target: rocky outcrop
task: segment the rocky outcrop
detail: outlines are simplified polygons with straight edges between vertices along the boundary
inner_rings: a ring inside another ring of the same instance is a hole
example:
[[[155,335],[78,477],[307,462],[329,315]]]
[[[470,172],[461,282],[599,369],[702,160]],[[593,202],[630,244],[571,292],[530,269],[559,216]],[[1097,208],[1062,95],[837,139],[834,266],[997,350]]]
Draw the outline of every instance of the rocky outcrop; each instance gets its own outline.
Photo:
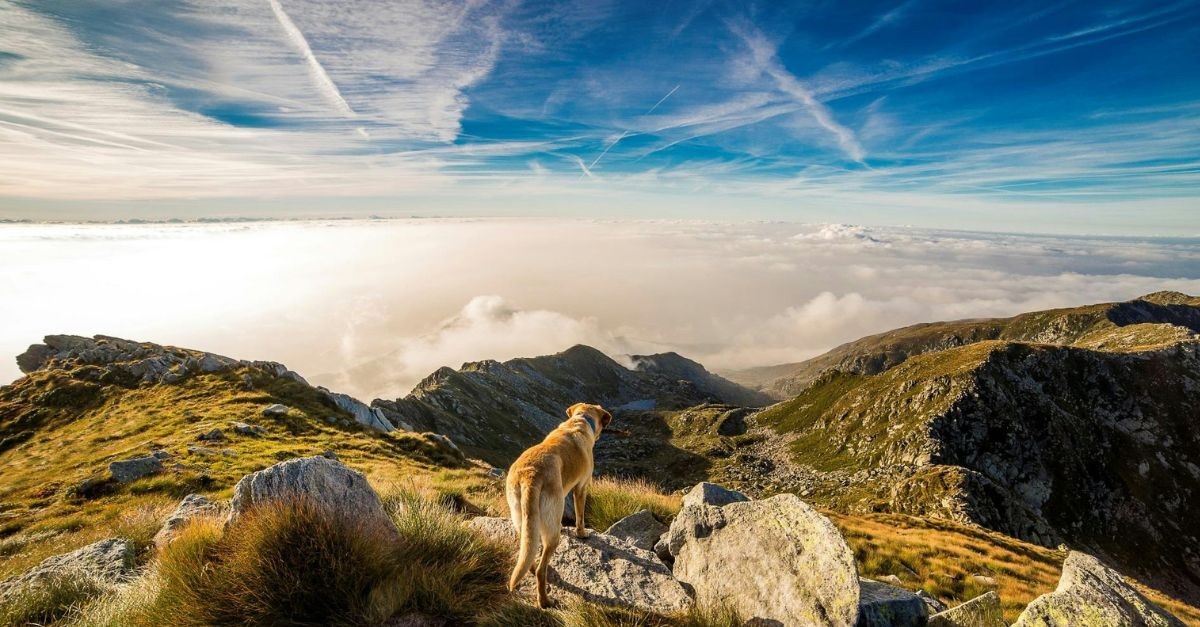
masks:
[[[160,458],[151,454],[139,457],[111,462],[108,468],[113,480],[123,483],[127,483],[162,471],[163,467]]]
[[[565,419],[564,409],[582,399],[603,405],[614,412],[619,424],[623,413],[657,409],[679,409],[710,401],[723,401],[722,395],[732,394],[742,400],[742,395],[754,394],[727,381],[728,387],[710,385],[711,372],[691,369],[686,373],[673,369],[670,377],[649,366],[641,370],[631,370],[593,348],[580,345],[554,355],[498,362],[489,360],[464,364],[461,369],[441,368],[419,383],[408,396],[393,401],[375,400],[371,407],[381,410],[389,422],[450,436],[468,453],[498,466],[507,466],[522,451]],[[678,361],[664,358],[663,363]],[[646,356],[646,361],[660,356]]]
[[[635,371],[660,375],[669,379],[690,381],[702,392],[730,404],[748,407],[759,407],[771,404],[774,400],[768,395],[742,386],[710,372],[699,363],[672,352],[651,355],[630,355]]]
[[[24,373],[64,366],[91,366],[87,376],[97,382],[131,385],[175,384],[188,377],[204,374],[223,373],[241,369],[256,371],[265,376],[282,378],[308,386],[303,377],[276,362],[239,360],[211,353],[145,342],[138,342],[102,335],[91,338],[71,335],[49,335],[17,357],[18,366]],[[354,420],[370,428],[386,432],[397,428],[412,430],[406,425],[398,425],[388,421],[383,412],[351,397],[318,387],[317,391],[334,407],[350,414]],[[265,415],[279,415],[273,405]],[[252,385],[252,378],[246,375],[247,385]]]
[[[0,582],[0,602],[28,587],[60,577],[87,577],[102,583],[120,583],[130,578],[134,571],[134,549],[132,544],[126,540],[118,538],[108,538],[94,543],[68,553],[54,556],[44,560],[32,569],[22,574]]]
[[[222,506],[209,500],[206,496],[199,494],[189,494],[183,498],[177,507],[165,521],[163,525],[154,537],[154,544],[160,548],[164,547],[172,541],[180,529],[193,519],[204,516],[216,517],[224,511]]]
[[[1006,627],[998,594],[994,590],[986,593],[952,608],[934,614],[929,617],[928,627]]]
[[[687,609],[692,600],[671,573],[652,553],[608,534],[592,532],[587,539],[579,539],[566,532],[551,559],[548,572],[552,598],[581,597],[591,602],[616,606],[631,607],[659,613],[668,614]],[[470,526],[509,546],[515,547],[516,535],[508,518],[478,517],[469,522]],[[531,589],[533,577],[525,577],[524,586]]]
[[[721,507],[695,504],[683,508],[670,527],[668,546],[674,560],[673,572],[678,579],[693,588],[698,602],[708,604],[728,604],[737,609],[743,618],[779,622],[786,625],[809,625],[850,627],[856,624],[859,608],[859,582],[852,552],[833,524],[794,495],[783,494],[765,500],[730,503]]]
[[[649,510],[642,510],[625,517],[610,526],[605,532],[608,535],[624,540],[645,551],[654,551],[655,545],[661,536],[667,531],[668,527],[657,520]]]
[[[860,588],[859,612],[856,627],[922,627],[927,624],[928,612],[925,602],[912,592],[881,582],[868,579],[860,579]]]
[[[1115,571],[1105,566],[1094,557],[1080,552],[1071,552],[1064,561],[1062,574],[1058,586],[1054,592],[1040,596],[1028,605],[1013,627],[1083,627],[1117,625],[1145,627],[1182,627],[1183,623],[1141,595]]]
[[[348,468],[338,461],[321,456],[291,459],[244,477],[235,485],[226,526],[235,525],[239,519],[253,508],[271,502],[286,503],[302,500],[357,522],[367,528],[375,529],[393,536],[398,534],[394,524],[386,513],[378,496],[361,473]]]

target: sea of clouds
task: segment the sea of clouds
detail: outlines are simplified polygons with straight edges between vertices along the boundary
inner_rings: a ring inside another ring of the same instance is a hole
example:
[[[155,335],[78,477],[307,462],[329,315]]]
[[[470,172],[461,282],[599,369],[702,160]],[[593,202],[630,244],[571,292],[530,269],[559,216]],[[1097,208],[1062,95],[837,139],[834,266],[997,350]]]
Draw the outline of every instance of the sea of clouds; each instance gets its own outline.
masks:
[[[861,336],[921,321],[1010,315],[1029,310],[1128,299],[1165,288],[1200,294],[1200,239],[1074,237],[996,234],[826,224],[486,219],[418,219],[150,225],[0,225],[0,345],[0,382],[20,376],[12,357],[48,333],[105,334],[201,349],[236,357],[280,361],[317,383],[366,398],[401,396],[439,366],[459,367],[464,361],[550,354],[582,342],[615,356],[675,350],[714,369],[735,369],[802,360]]]

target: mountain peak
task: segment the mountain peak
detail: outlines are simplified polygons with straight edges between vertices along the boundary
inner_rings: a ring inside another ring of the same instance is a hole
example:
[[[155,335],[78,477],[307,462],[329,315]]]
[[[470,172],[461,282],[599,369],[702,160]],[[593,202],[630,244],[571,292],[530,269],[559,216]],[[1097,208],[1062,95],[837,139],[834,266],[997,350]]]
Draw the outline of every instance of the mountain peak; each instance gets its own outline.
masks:
[[[1134,300],[1143,301],[1161,305],[1200,305],[1200,297],[1192,296],[1181,292],[1168,290],[1164,290],[1146,294]]]

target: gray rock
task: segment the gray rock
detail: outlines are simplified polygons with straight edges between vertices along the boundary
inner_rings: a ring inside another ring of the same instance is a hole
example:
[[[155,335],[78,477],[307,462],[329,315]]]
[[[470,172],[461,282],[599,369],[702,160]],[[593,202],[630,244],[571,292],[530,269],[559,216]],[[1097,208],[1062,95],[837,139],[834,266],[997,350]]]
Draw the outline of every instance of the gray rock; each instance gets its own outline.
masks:
[[[932,596],[924,590],[918,590],[914,593],[925,603],[930,614],[939,613],[948,609],[945,603]]]
[[[1064,627],[1078,625],[1126,625],[1142,627],[1183,626],[1182,622],[1141,595],[1115,571],[1105,566],[1094,557],[1080,552],[1072,551],[1065,560],[1059,584],[1054,592],[1042,595],[1030,603],[1018,618],[1013,627]]]
[[[652,551],[661,536],[667,531],[668,527],[657,520],[651,512],[644,509],[623,518],[612,525],[604,532],[608,535],[613,536],[624,540],[643,550]]]
[[[745,618],[779,622],[784,625],[803,625],[849,627],[856,624],[860,595],[859,582],[852,552],[834,525],[793,494],[781,494],[766,500],[730,503],[721,507],[694,505],[684,507],[669,528],[669,549],[675,559],[673,570],[677,579],[693,587],[698,602],[708,605],[728,603]]]
[[[209,456],[207,455],[214,455],[218,452],[216,450],[208,447],[202,446],[196,446],[188,446],[187,450],[189,454]]]
[[[236,422],[232,423],[233,432],[243,435],[256,437],[266,435],[267,431],[264,427],[241,422]]]
[[[998,585],[996,580],[994,577],[987,575],[978,574],[970,576],[974,581],[982,585],[995,588]]]
[[[994,591],[989,591],[956,607],[948,609],[930,616],[928,627],[1006,627],[998,594]]]
[[[682,499],[682,507],[687,507],[691,505],[706,505],[719,507],[730,503],[750,501],[749,497],[739,492],[725,488],[717,484],[702,482],[692,488]]]
[[[202,433],[197,436],[197,440],[204,441],[220,441],[225,439],[225,436],[222,430],[218,428],[214,428],[209,431]]]
[[[348,413],[360,424],[382,432],[389,432],[397,429],[385,416],[381,410],[370,406],[346,394],[332,392],[322,387],[317,387],[331,402]]]
[[[160,458],[151,455],[111,462],[108,468],[113,479],[119,482],[126,483],[162,471],[163,467]]]
[[[164,547],[172,541],[179,530],[188,522],[195,518],[202,516],[216,516],[220,514],[223,508],[202,495],[198,494],[190,494],[184,497],[172,514],[168,517],[154,538],[155,545],[160,548]]]
[[[488,476],[498,479],[504,478],[505,474],[504,470],[500,468],[492,467],[488,472]]]
[[[450,437],[439,433],[429,433],[428,436],[441,444],[445,447],[455,452],[462,452]]]
[[[919,627],[925,625],[928,617],[928,610],[924,602],[912,592],[880,582],[868,579],[861,579],[860,587],[859,613],[857,623],[858,627]]]
[[[30,585],[34,585],[53,578],[64,576],[75,576],[88,577],[103,583],[121,583],[131,578],[134,571],[134,546],[126,540],[118,538],[108,538],[94,543],[68,553],[47,558],[31,570],[0,582],[0,601]]]
[[[275,403],[263,409],[262,412],[264,416],[277,417],[287,415],[290,410],[288,406],[279,403]]]
[[[657,540],[653,548],[653,550],[658,557],[667,565],[673,565],[674,561],[674,557],[670,554],[669,541],[670,536],[668,531],[663,533]]]
[[[607,534],[592,532],[588,538],[580,539],[567,532],[550,560],[549,577],[552,598],[566,599],[581,596],[590,602],[641,609],[661,613],[674,613],[686,608],[692,603],[688,594],[667,568],[653,554]],[[515,549],[516,535],[508,518],[477,517],[469,525]],[[534,578],[529,576],[523,579],[522,589],[533,590]]]
[[[385,511],[378,496],[361,473],[348,468],[338,461],[319,456],[294,459],[278,463],[268,468],[245,476],[235,486],[226,526],[235,525],[240,517],[256,506],[271,502],[290,502],[301,499],[358,522],[368,528],[377,529],[392,536],[399,535],[394,524]]]
[[[899,586],[902,584],[902,580],[897,576],[893,574],[888,574],[878,578],[878,581],[890,585],[895,586]]]
[[[151,451],[151,456],[152,456],[160,460],[160,461],[170,459],[173,455],[169,451],[161,449]]]

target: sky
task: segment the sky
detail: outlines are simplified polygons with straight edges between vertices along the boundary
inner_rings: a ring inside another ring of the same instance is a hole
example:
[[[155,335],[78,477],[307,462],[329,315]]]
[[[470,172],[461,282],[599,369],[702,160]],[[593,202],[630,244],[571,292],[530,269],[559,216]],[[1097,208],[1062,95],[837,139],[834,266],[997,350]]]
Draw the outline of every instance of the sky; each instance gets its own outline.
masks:
[[[1195,236],[1200,228],[1200,3],[1185,2],[940,2],[775,2],[564,0],[555,2],[234,0],[0,0],[0,218],[43,220],[183,219],[218,216],[539,216],[574,218],[758,219],[1018,232]]]
[[[917,322],[1008,315],[1041,309],[1124,300],[1167,288],[1200,295],[1200,239],[1013,235],[927,229],[777,222],[539,218],[266,221],[251,223],[122,225],[0,224],[0,384],[19,377],[14,357],[47,334],[109,335],[211,351],[236,358],[278,360],[315,383],[365,399],[399,397],[440,366],[458,367],[468,361],[551,354],[583,342],[616,357],[673,350],[718,370],[794,362],[862,336]]]

